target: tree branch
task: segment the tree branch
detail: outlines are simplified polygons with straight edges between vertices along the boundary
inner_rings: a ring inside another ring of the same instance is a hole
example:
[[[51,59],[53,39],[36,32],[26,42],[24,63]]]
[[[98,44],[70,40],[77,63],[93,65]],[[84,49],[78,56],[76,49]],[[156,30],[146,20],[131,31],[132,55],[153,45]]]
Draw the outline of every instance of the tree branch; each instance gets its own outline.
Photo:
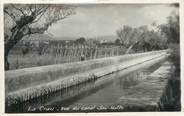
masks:
[[[16,21],[16,19],[14,15],[10,13],[5,9],[4,8],[4,13],[6,13],[15,23]]]
[[[32,15],[33,11],[34,12],[31,6],[31,5],[28,7]]]
[[[40,33],[38,34],[43,34],[49,27],[51,25],[57,21],[60,20],[61,20],[66,18],[70,15],[68,14],[63,17],[57,18],[59,19],[54,19],[48,22],[42,27],[40,28],[41,27],[33,28],[29,27],[29,32],[25,35]]]
[[[47,10],[46,8],[45,11],[44,10],[41,14],[37,15],[38,17],[35,21],[31,22],[34,23],[38,22],[43,15],[44,15]]]
[[[39,10],[35,12],[37,12],[36,16],[40,15],[41,13],[49,8],[49,6],[48,4],[45,8],[45,6],[40,8],[41,9],[37,9]]]
[[[26,16],[22,9],[20,9],[16,7],[12,4],[11,5],[12,7],[22,13],[23,16]]]
[[[25,36],[28,35],[39,33],[40,34],[42,34],[49,28],[46,26],[40,28],[39,27],[35,28],[28,27],[30,28],[27,29],[29,29],[28,33],[24,34]]]

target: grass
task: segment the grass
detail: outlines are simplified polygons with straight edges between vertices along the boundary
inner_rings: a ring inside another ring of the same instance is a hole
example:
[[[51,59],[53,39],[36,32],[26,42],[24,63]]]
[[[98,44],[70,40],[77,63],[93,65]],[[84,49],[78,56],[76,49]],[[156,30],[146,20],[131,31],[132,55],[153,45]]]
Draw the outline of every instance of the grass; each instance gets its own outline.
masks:
[[[51,56],[53,55],[45,54],[40,56],[40,55],[29,53],[31,54],[27,54],[24,56],[20,54],[10,54],[8,58],[10,63],[10,69],[14,69],[25,68],[39,66],[54,64],[57,64],[69,62],[68,60],[70,59],[67,57]],[[76,62],[78,59],[79,58],[75,58]]]
[[[173,50],[172,54],[169,59],[174,65],[175,69],[174,73],[172,77],[169,81],[170,89],[171,92],[172,90],[172,94],[171,96],[173,100],[172,105],[171,103],[170,107],[167,107],[166,110],[169,111],[181,111],[181,88],[180,73],[180,48],[179,44],[170,44],[168,47]]]
[[[99,58],[114,56],[120,55],[124,54],[125,50],[125,48],[121,48],[117,49],[119,47],[117,46],[113,47],[105,48],[90,48],[92,49],[86,48],[80,48],[79,50],[78,46],[76,49],[74,48],[69,47],[64,49],[62,48],[57,48],[60,50],[54,50],[57,51],[61,51],[59,52],[53,52],[52,48],[51,47],[50,52],[47,52],[40,55],[36,52],[35,51],[31,51],[25,55],[21,54],[20,50],[16,50],[9,53],[8,59],[10,64],[10,70],[24,68],[40,66],[55,64],[59,64],[73,62],[80,61],[81,55],[83,52],[85,55],[85,60],[87,60]]]

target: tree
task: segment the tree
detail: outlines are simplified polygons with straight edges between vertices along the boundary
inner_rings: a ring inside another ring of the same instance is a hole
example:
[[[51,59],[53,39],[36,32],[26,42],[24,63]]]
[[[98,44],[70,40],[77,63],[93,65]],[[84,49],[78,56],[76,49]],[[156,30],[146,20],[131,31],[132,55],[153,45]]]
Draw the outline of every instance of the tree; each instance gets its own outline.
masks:
[[[147,51],[155,49],[156,50],[165,48],[167,39],[162,35],[161,34],[160,32],[152,30],[149,30],[147,26],[143,26],[135,28],[132,28],[128,26],[124,26],[124,27],[117,30],[117,35],[119,39],[120,39],[123,44],[127,49],[125,53],[127,54],[128,53],[134,48],[135,50],[135,51],[140,50]],[[135,45],[137,47],[135,48],[134,47]]]
[[[116,32],[118,38],[124,46],[127,46],[125,47],[129,46],[130,42],[130,36],[132,35],[133,31],[133,30],[130,26],[126,26],[126,25],[122,27],[118,30]]]
[[[128,48],[125,53],[128,54],[133,47],[144,39],[145,34],[147,30],[147,26],[140,26],[142,27],[135,28],[133,29],[132,34],[130,37],[129,42],[130,40],[129,44],[130,43],[128,46]]]
[[[144,37],[148,29],[147,30],[147,26],[142,26],[137,28],[133,28],[129,26],[123,26],[123,28],[120,28],[120,29],[116,31],[116,33],[118,37],[121,41],[122,44],[127,48],[126,53],[126,54],[129,53],[129,52],[134,46],[135,45],[142,40],[143,40]]]
[[[84,37],[80,37],[80,38],[75,40],[75,43],[78,44],[85,44],[86,41]]]
[[[179,15],[177,13],[173,12],[168,18],[167,24],[163,24],[158,26],[158,27],[163,34],[165,34],[165,35],[168,39],[168,43],[178,43],[180,42],[179,35],[180,37],[179,30],[180,26],[179,25]]]
[[[37,48],[36,46],[37,50],[39,56],[40,55],[45,54],[43,53],[47,50],[49,43],[47,42],[39,42]]]
[[[50,26],[60,20],[64,19],[73,14],[74,14],[74,8],[68,5],[42,4],[8,4],[4,5],[4,17],[5,22],[9,21],[9,25],[5,25],[5,56],[5,70],[9,70],[8,54],[13,48],[22,38],[26,36],[30,36],[30,34],[34,34],[38,33],[43,34],[49,27]]]
[[[31,48],[31,46],[30,42],[25,42],[22,47],[21,51],[23,56],[24,56],[28,53],[30,48]]]
[[[117,39],[113,42],[117,45],[120,45],[121,43],[120,39]]]

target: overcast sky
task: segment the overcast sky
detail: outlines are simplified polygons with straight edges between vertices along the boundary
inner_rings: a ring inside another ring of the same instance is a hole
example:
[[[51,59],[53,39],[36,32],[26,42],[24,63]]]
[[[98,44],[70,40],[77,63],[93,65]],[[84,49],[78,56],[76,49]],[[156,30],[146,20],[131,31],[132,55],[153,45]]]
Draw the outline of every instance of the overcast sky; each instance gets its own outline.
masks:
[[[168,17],[175,8],[165,4],[158,5],[158,4],[147,5],[141,4],[138,5],[134,4],[130,5],[130,4],[114,5],[110,4],[112,5],[78,5],[76,8],[76,14],[71,16],[70,17],[60,21],[53,25],[49,28],[48,32],[52,34],[56,37],[70,37],[74,38],[83,37],[89,38],[90,37],[97,37],[109,35],[115,35],[116,30],[119,28],[123,25],[129,25],[133,27],[141,26],[142,25],[146,25],[150,26],[152,22],[156,22],[157,24],[166,23],[166,17]]]

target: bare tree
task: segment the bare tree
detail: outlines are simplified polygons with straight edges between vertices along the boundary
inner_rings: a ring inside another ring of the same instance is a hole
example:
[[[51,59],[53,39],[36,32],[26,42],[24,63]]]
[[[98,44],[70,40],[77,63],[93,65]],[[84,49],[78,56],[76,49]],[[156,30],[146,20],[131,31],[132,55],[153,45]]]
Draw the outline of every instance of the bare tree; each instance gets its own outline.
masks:
[[[128,47],[126,46],[129,45],[130,40],[129,42],[130,38],[131,34],[132,36],[133,30],[130,26],[125,26],[127,25],[124,26],[118,30],[117,29],[116,33],[118,37],[118,40],[119,38],[121,42],[124,46]]]
[[[124,43],[123,44],[127,49],[125,53],[125,54],[129,53],[132,48],[136,45],[139,45],[141,49],[142,46],[143,47],[148,50],[153,49],[161,49],[165,48],[165,45],[167,40],[159,31],[149,30],[147,26],[143,26],[135,28],[132,28],[128,26],[124,26],[124,27],[119,29],[118,31],[117,29],[117,34],[118,38],[123,42],[120,43]]]
[[[133,28],[129,26],[123,26],[123,28],[120,28],[120,29],[116,31],[118,38],[120,39],[122,44],[126,47],[127,47],[126,54],[130,52],[130,51],[133,47],[134,45],[141,41],[141,40],[145,34],[147,30],[147,27],[146,26],[142,26],[138,28]]]
[[[6,24],[7,20],[9,25],[8,28],[5,23],[5,27],[5,70],[9,70],[8,55],[9,53],[18,42],[25,36],[29,36],[30,34],[34,34],[38,33],[42,34],[54,23],[55,23],[60,20],[64,19],[73,14],[74,14],[74,8],[68,5],[64,5],[46,4],[5,4],[4,7],[4,12],[5,22]]]

